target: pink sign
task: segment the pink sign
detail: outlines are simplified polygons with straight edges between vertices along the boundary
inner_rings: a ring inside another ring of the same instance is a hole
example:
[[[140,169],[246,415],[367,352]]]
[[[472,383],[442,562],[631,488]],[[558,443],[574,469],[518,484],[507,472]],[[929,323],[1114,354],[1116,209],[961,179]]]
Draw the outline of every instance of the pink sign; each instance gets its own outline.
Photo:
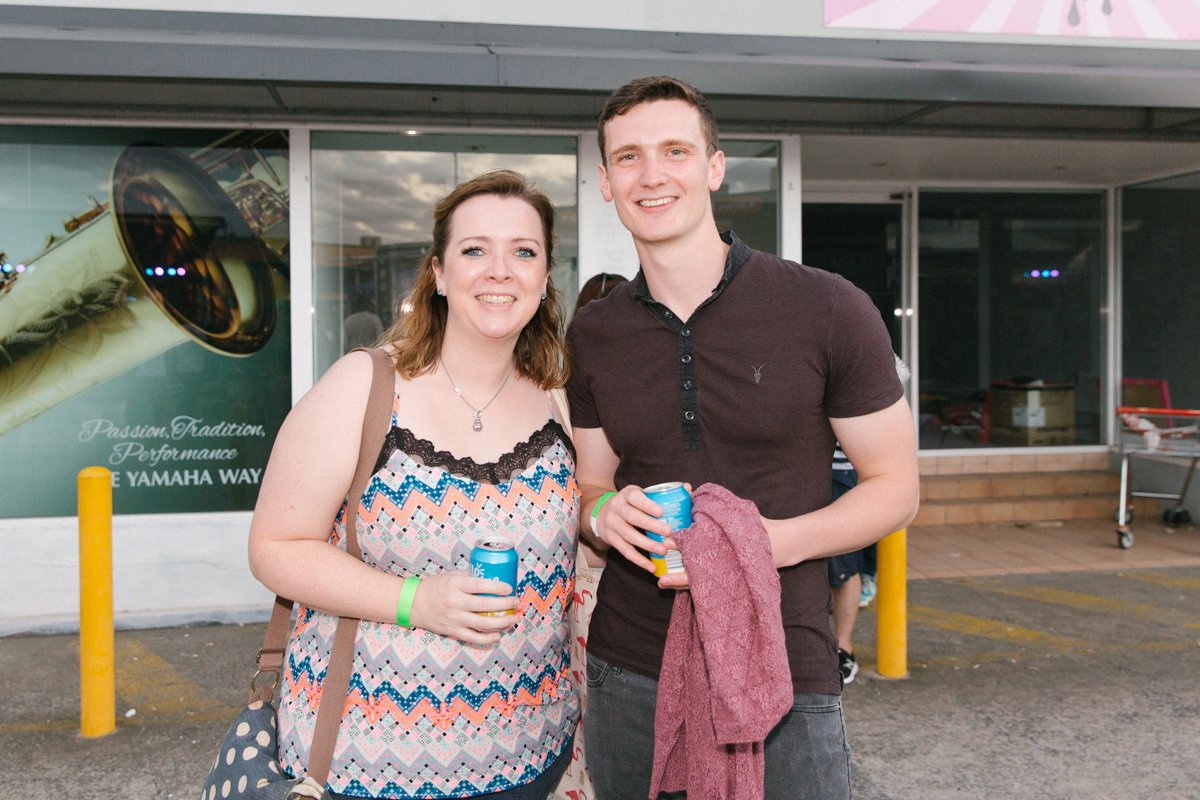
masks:
[[[1200,39],[1200,4],[1191,0],[824,0],[824,19],[826,27],[964,33],[1195,41]]]

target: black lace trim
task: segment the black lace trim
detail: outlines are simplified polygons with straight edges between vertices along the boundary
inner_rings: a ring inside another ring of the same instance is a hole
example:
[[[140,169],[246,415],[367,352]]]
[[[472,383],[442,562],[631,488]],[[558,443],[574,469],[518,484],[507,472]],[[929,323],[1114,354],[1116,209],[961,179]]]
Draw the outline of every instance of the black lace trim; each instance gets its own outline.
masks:
[[[479,463],[470,457],[458,458],[447,451],[439,450],[429,440],[415,436],[409,429],[395,426],[389,430],[374,468],[376,473],[382,469],[395,451],[401,451],[427,466],[441,468],[452,474],[482,483],[497,484],[514,478],[535,462],[557,441],[561,441],[575,460],[575,449],[572,441],[558,421],[550,419],[547,423],[494,462]]]

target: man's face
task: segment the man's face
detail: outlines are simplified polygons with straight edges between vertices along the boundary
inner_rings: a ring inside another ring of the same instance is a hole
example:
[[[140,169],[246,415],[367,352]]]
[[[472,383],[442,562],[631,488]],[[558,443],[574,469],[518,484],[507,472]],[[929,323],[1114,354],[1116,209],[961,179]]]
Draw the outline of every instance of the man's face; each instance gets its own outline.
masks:
[[[683,100],[660,100],[641,104],[605,123],[607,166],[600,166],[600,187],[605,200],[614,203],[621,221],[639,243],[654,244],[676,241],[696,232],[707,233],[706,227],[716,228],[712,216],[710,193],[721,186],[725,168],[724,154],[718,151],[709,156],[699,112]]]

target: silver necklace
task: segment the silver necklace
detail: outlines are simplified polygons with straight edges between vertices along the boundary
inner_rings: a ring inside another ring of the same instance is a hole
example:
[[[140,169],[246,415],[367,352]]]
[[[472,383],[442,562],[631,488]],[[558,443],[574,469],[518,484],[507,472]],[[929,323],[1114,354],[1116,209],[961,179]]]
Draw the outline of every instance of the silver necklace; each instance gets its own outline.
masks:
[[[472,429],[477,432],[481,432],[483,428],[481,416],[494,401],[507,383],[513,371],[513,365],[511,364],[499,386],[487,403],[481,408],[475,408],[465,397],[462,391],[452,377],[444,360],[441,360],[441,364],[451,384],[456,395],[470,408],[474,415]]]

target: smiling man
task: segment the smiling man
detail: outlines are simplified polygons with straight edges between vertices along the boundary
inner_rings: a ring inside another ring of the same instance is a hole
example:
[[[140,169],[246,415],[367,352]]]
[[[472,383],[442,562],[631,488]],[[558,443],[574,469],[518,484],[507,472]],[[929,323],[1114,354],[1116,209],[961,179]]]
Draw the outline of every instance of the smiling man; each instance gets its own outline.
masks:
[[[890,342],[879,313],[866,295],[838,276],[750,249],[734,233],[717,231],[710,197],[724,182],[725,164],[713,115],[699,90],[672,77],[637,78],[611,94],[599,117],[600,189],[632,236],[642,268],[636,278],[579,311],[568,333],[573,359],[570,391],[585,534],[609,555],[588,637],[589,706],[585,721],[587,757],[599,800],[648,797],[653,755],[657,683],[675,591],[688,588],[686,572],[655,579],[647,551],[666,552],[642,532],[671,533],[642,487],[665,481],[718,484],[757,505],[780,576],[782,618],[795,704],[766,740],[765,798],[849,798],[849,753],[842,719],[836,642],[830,630],[826,556],[858,549],[907,524],[916,512],[918,488],[913,421],[895,373]],[[860,484],[830,505],[830,466],[835,439],[859,470]]]

